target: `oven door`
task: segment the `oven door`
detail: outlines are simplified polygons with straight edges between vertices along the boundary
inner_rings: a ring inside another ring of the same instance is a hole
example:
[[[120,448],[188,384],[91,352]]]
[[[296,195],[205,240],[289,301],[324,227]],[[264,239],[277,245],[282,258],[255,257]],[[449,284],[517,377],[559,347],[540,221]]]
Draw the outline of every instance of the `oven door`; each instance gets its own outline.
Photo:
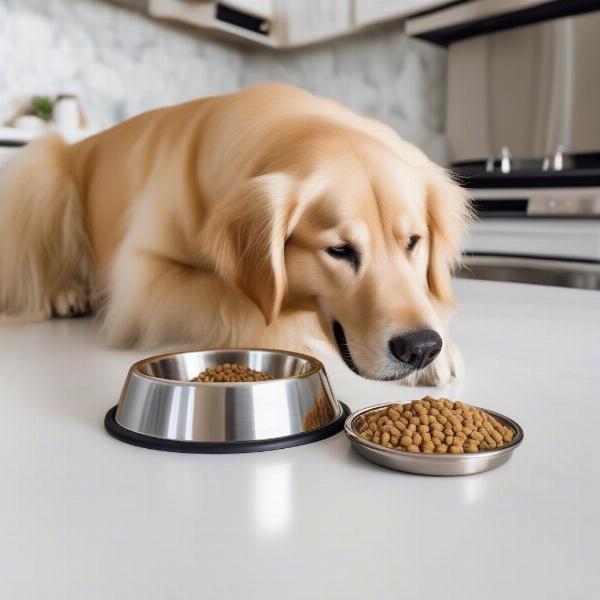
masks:
[[[592,262],[558,260],[546,258],[536,258],[514,255],[468,254],[464,256],[464,263],[455,275],[460,278],[523,283],[577,288],[593,290],[600,290],[600,264]]]
[[[539,284],[590,289],[600,289],[600,219],[553,219],[517,218],[491,219],[487,218],[472,223],[465,241],[464,266],[457,272],[457,277]]]

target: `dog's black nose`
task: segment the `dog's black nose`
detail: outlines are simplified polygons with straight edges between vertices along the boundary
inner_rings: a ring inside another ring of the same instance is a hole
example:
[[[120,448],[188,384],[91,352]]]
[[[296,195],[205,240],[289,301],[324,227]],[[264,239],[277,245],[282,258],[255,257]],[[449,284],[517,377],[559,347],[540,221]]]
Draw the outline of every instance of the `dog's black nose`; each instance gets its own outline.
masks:
[[[423,329],[392,338],[389,342],[389,346],[392,353],[398,360],[414,368],[423,368],[432,362],[440,352],[443,344],[442,339],[438,333],[430,329]]]

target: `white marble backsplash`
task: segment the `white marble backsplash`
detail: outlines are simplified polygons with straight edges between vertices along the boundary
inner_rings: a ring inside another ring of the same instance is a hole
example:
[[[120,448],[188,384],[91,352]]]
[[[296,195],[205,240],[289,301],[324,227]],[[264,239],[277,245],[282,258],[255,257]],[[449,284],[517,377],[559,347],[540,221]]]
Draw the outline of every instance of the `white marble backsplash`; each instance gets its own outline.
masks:
[[[444,114],[445,94],[445,53],[433,46],[405,37],[399,24],[312,47],[288,51],[277,51],[215,38],[200,30],[184,29],[163,23],[123,8],[95,0],[0,0],[0,121],[9,117],[17,99],[36,94],[74,93],[79,95],[92,125],[102,128],[148,109],[197,97],[232,91],[247,85],[267,80],[280,80],[340,100],[359,112],[379,119],[394,127],[401,135],[420,146],[434,159],[445,162]]]

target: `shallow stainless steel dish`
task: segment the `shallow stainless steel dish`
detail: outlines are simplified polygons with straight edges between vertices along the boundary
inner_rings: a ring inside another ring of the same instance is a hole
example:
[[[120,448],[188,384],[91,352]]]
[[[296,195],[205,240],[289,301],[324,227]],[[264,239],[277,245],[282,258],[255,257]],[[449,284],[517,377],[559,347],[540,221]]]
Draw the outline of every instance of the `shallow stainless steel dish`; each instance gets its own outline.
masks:
[[[356,451],[367,460],[391,469],[418,474],[440,476],[457,476],[473,474],[491,470],[507,462],[511,458],[513,452],[522,442],[524,435],[522,428],[513,420],[503,415],[486,409],[482,409],[493,416],[505,425],[513,429],[515,433],[513,440],[510,444],[500,449],[475,453],[455,455],[449,454],[431,454],[413,453],[387,448],[363,439],[354,431],[353,424],[357,418],[366,413],[387,407],[390,403],[384,403],[362,409],[350,415],[346,420],[344,428],[347,435]]]
[[[349,410],[335,399],[323,365],[315,358],[298,353],[259,349],[219,349],[169,354],[148,358],[133,365],[128,374],[118,405],[109,411],[105,420],[107,431],[120,440],[140,446],[173,451],[218,453],[259,451],[305,444],[327,437],[341,430]],[[270,374],[277,379],[268,381],[229,383],[202,383],[189,381],[203,370],[224,363],[238,363]]]

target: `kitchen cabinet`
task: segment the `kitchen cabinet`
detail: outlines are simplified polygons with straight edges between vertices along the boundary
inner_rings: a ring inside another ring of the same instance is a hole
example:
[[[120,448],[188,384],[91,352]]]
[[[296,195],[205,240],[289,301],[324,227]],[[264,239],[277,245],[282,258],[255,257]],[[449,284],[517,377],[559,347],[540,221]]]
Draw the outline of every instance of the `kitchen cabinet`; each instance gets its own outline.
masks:
[[[402,18],[446,4],[448,0],[354,0],[355,23],[358,27],[392,19]]]
[[[152,17],[170,20],[236,37],[275,48],[301,46],[349,34],[376,23],[400,19],[445,3],[444,0],[232,0],[221,1],[210,0],[113,0],[147,12]]]

